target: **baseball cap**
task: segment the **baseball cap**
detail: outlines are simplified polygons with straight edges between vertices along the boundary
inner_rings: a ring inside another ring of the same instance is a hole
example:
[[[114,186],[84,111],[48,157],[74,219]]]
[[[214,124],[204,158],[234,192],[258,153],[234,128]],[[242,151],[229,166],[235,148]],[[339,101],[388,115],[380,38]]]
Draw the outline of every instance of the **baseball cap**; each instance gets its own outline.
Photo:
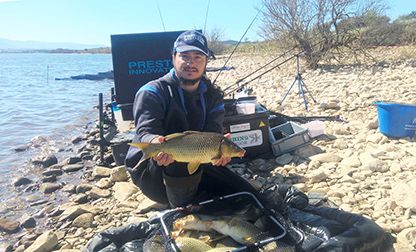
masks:
[[[208,50],[207,40],[203,34],[195,30],[189,30],[191,31],[187,31],[180,34],[174,43],[173,52],[177,52],[198,51],[202,53],[207,56],[209,56],[209,48]]]

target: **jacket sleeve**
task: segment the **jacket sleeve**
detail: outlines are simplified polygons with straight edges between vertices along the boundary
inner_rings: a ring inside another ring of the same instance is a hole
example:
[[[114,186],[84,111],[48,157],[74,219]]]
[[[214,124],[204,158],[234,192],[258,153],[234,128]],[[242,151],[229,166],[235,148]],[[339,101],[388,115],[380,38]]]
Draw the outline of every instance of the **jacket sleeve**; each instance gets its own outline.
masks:
[[[222,98],[212,103],[213,105],[208,107],[207,112],[206,125],[205,123],[204,131],[213,132],[217,132],[222,134],[223,132],[224,115],[225,113],[223,100]]]
[[[137,137],[135,138],[140,142],[150,142],[154,138],[159,135],[165,135],[165,131],[163,128],[163,123],[165,112],[165,106],[166,108],[165,100],[162,94],[160,89],[150,83],[148,83],[139,90],[136,94],[135,101],[134,100],[133,110]]]

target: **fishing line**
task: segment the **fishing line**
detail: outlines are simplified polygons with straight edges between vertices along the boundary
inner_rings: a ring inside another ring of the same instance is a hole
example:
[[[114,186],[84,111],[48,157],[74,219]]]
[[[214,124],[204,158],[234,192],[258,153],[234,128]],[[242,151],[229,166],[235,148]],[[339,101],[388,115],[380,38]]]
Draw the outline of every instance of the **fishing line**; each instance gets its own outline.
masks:
[[[208,6],[207,4],[206,14],[204,28],[203,33],[206,34],[206,27],[208,15],[210,4],[210,0],[208,0]]]
[[[242,36],[239,41],[236,45],[224,64],[224,65],[220,70],[216,77],[212,83],[215,84],[216,81],[219,76],[222,72],[222,71],[234,53],[244,37],[248,31],[251,27],[254,22],[257,18],[259,14],[260,14],[263,7],[263,5],[259,10],[255,17],[253,19],[249,26],[248,26],[246,30]]]
[[[161,11],[159,6],[159,2],[157,0],[156,3],[159,14],[162,24],[164,31],[165,33],[166,31],[166,30],[164,22]]]

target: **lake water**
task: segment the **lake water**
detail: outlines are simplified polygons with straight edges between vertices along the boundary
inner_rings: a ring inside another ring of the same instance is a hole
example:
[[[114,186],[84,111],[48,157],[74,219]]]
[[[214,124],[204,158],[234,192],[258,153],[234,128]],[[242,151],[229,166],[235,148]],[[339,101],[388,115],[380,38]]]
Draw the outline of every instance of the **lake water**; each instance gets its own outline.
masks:
[[[107,102],[110,97],[110,90],[113,85],[113,80],[94,81],[86,80],[55,80],[55,78],[68,78],[75,75],[88,74],[95,74],[113,69],[111,55],[107,54],[79,54],[5,53],[0,53],[0,135],[0,205],[7,205],[9,200],[16,197],[17,193],[12,186],[13,179],[18,176],[30,176],[31,170],[29,161],[34,156],[41,154],[56,152],[75,137],[81,135],[85,131],[84,126],[98,118],[98,110],[93,108],[98,104],[98,93],[102,92]],[[23,152],[16,152],[14,148],[42,140],[42,145]]]

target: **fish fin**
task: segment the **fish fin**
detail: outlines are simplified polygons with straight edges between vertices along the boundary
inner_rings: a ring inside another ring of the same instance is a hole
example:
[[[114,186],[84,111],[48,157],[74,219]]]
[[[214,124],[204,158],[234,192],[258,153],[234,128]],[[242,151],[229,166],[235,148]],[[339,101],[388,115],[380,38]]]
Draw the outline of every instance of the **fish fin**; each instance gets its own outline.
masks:
[[[250,244],[255,243],[255,239],[253,237],[249,236],[247,237],[243,237],[243,239],[246,243],[244,244]]]
[[[211,243],[212,239],[209,235],[201,235],[203,236],[199,236],[198,239],[199,240],[200,240],[208,244]]]
[[[211,160],[214,160],[219,159],[223,156],[221,155],[223,154],[219,153],[217,155],[211,158]]]
[[[131,146],[138,148],[142,150],[146,150],[149,147],[150,143],[142,143],[136,142],[134,143],[127,143]]]
[[[179,230],[175,231],[171,231],[171,236],[174,240],[175,239],[181,235],[182,231],[183,230]]]
[[[192,162],[188,163],[187,167],[188,169],[188,173],[191,175],[197,171],[199,167],[200,163],[201,162],[195,161],[197,162]]]
[[[201,132],[199,131],[192,131],[188,130],[188,131],[183,132],[183,134],[201,134]]]
[[[166,142],[171,140],[175,138],[182,137],[186,134],[184,133],[172,133],[174,134],[170,134],[166,136],[165,135],[165,140]]]

